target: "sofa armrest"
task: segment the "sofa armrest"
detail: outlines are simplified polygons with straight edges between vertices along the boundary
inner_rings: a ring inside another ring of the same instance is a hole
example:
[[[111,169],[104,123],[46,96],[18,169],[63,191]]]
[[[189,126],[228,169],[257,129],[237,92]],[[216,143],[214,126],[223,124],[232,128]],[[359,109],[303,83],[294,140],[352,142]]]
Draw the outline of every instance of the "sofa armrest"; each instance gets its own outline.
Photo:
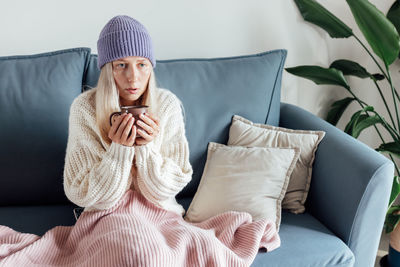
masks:
[[[293,129],[322,130],[326,133],[317,150],[313,168],[313,173],[309,193],[306,204],[306,210],[318,219],[347,244],[354,253],[356,261],[355,266],[373,266],[380,239],[392,185],[394,173],[394,164],[384,156],[320,118],[305,110],[291,104],[281,103],[280,114],[280,126]]]

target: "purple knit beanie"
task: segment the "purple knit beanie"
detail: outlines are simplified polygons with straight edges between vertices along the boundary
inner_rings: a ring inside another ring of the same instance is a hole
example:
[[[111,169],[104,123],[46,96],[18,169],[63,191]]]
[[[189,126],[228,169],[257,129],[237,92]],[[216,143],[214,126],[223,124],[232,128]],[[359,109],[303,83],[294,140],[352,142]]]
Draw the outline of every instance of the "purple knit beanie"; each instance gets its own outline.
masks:
[[[126,15],[119,15],[114,17],[105,25],[100,34],[99,39],[97,42],[98,56],[98,67],[100,70],[102,66],[107,63],[117,59],[129,56],[137,56],[144,57],[150,60],[154,69],[156,65],[151,38],[146,29],[140,22]]]

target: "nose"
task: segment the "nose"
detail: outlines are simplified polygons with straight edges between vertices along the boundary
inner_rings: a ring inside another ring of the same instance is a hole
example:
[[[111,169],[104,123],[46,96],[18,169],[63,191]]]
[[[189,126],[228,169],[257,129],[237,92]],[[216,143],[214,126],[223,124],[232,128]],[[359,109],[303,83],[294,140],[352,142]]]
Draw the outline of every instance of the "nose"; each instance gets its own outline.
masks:
[[[129,82],[133,81],[137,81],[139,77],[138,78],[139,73],[138,72],[135,68],[136,67],[130,66],[129,65],[127,72],[127,78]]]

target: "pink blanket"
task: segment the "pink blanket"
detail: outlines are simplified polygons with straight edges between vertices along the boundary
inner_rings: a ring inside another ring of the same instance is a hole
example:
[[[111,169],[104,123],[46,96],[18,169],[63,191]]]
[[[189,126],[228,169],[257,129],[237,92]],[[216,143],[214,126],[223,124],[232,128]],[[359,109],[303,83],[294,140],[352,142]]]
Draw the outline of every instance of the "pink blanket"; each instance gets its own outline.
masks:
[[[74,226],[57,226],[49,230],[42,236],[18,232],[6,226],[0,226],[0,266],[44,266],[108,266],[246,266],[250,266],[258,252],[259,248],[265,248],[270,251],[280,246],[280,239],[273,222],[266,220],[252,221],[250,214],[239,212],[227,212],[213,217],[201,223],[188,223],[179,215],[159,208],[147,200],[138,192],[129,189],[117,204],[108,210],[83,212]]]

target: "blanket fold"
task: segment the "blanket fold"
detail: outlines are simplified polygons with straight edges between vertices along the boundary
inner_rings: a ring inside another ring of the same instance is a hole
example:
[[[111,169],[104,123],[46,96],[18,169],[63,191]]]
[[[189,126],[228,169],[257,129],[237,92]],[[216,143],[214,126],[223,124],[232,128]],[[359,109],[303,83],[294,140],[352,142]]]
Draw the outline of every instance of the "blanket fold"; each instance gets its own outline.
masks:
[[[220,214],[200,223],[194,223],[186,222],[179,214],[159,208],[147,200],[139,193],[130,189],[124,195],[117,204],[107,210],[95,211],[86,211],[81,214],[75,225],[71,226],[57,226],[49,230],[42,236],[18,232],[6,226],[0,226],[0,266],[58,266],[108,266],[246,266],[250,266],[261,247],[271,251],[280,246],[280,239],[273,222],[269,220],[252,221],[250,213],[230,211]]]

